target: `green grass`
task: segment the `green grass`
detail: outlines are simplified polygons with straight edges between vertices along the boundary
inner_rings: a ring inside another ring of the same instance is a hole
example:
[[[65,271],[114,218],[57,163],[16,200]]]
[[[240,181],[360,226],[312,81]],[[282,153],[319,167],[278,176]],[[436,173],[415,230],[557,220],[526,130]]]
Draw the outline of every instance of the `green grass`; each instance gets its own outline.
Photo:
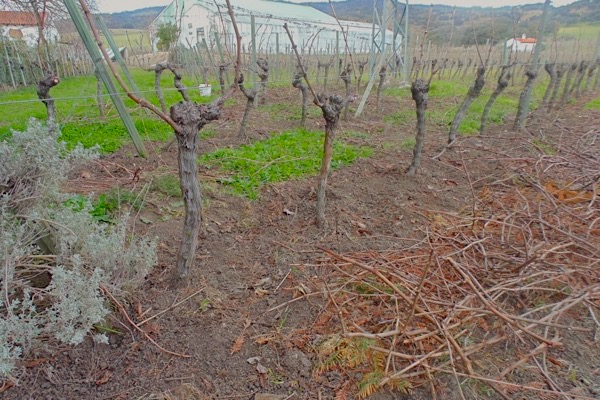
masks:
[[[389,96],[394,96],[399,97],[410,96],[410,88],[390,87],[383,89],[383,94]]]
[[[462,101],[469,89],[470,81],[443,80],[439,81],[434,80],[430,85],[428,110],[426,116],[426,124],[432,125],[448,129]],[[480,126],[481,115],[490,96],[496,85],[495,78],[489,78],[481,94],[471,105],[459,128],[459,133],[463,135],[472,135],[478,133]],[[502,124],[508,116],[516,114],[522,84],[510,87],[499,96],[491,110],[488,119],[489,124]],[[397,125],[406,124],[413,124],[417,121],[414,107],[407,109],[403,109],[393,114],[384,117],[384,122]],[[536,110],[548,84],[545,80],[534,85],[530,110]],[[393,87],[392,95],[397,92]],[[408,96],[404,92],[402,96]]]
[[[266,111],[270,114],[272,120],[277,121],[291,120],[300,122],[302,109],[301,103],[301,99],[298,99],[298,103],[290,104],[277,103],[260,106],[260,108]],[[321,110],[309,101],[306,118],[319,118],[322,114]]]
[[[574,25],[565,27],[561,27],[558,32],[558,37],[562,39],[573,39],[588,40],[592,41],[597,39],[598,35],[600,35],[600,24],[578,24]]]
[[[414,121],[416,117],[415,116],[415,109],[407,110],[409,109],[404,109],[393,114],[384,116],[384,122],[395,124],[402,124],[410,121]]]
[[[134,49],[138,50],[140,45],[146,50],[151,50],[151,44],[149,38],[149,33],[147,30],[139,29],[109,29],[111,35],[118,47],[126,47],[131,49],[132,45]]]
[[[260,189],[264,184],[272,182],[280,182],[315,174],[319,171],[323,152],[323,132],[317,132],[302,130],[295,130],[281,133],[262,141],[236,148],[221,149],[203,156],[199,159],[199,163],[218,168],[229,174],[220,180],[223,184],[228,185],[234,193],[253,199],[258,198]],[[334,145],[334,151],[332,165],[334,169],[353,162],[357,158],[371,156],[372,149],[365,147],[357,147],[338,141]]]
[[[167,196],[179,198],[182,197],[179,178],[177,175],[168,174],[164,175],[155,176],[152,185],[151,189],[157,191]]]
[[[99,144],[101,152],[113,152],[131,140],[109,97],[105,95],[106,118],[100,117],[96,101],[96,78],[91,76],[64,77],[60,84],[51,90],[51,95],[55,98],[58,121],[61,127],[61,139],[65,141],[70,148],[80,142],[88,148]],[[0,140],[10,134],[11,129],[24,130],[30,117],[45,120],[47,116],[45,106],[38,100],[34,86],[0,94],[0,101],[3,111],[3,117],[0,123]],[[166,140],[172,137],[173,133],[171,128],[151,113],[143,111],[131,100],[120,94],[131,114],[139,133],[144,140]],[[154,73],[132,67],[131,72],[136,83],[147,100],[158,106],[159,102],[154,92]],[[162,73],[161,82],[167,107],[181,100],[181,96],[173,90],[173,78],[171,73]],[[215,96],[201,97],[198,90],[189,90],[190,98],[199,103],[210,102]],[[196,82],[185,76],[183,82],[187,87],[196,88]]]
[[[410,138],[405,139],[400,143],[400,147],[405,150],[412,150],[416,144],[416,138],[412,137]]]
[[[600,110],[600,97],[598,98],[596,98],[585,104],[584,108],[589,109]]]

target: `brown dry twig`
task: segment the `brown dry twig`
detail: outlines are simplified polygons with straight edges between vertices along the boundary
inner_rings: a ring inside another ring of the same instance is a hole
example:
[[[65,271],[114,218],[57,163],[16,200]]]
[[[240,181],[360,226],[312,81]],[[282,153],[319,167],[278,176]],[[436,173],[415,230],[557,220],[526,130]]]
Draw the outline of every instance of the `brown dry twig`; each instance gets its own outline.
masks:
[[[117,308],[121,314],[134,329],[139,332],[143,334],[149,342],[150,342],[154,345],[161,351],[168,354],[179,357],[186,358],[191,358],[191,355],[183,354],[171,351],[164,348],[160,345],[153,339],[130,318],[126,311],[124,307],[113,295],[107,288],[101,285],[100,288],[103,293],[110,299]]]

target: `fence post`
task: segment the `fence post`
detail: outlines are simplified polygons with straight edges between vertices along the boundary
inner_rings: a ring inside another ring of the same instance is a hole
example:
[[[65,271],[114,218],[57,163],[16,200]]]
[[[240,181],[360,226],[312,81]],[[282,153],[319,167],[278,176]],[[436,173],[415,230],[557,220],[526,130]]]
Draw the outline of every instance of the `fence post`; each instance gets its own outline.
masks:
[[[24,66],[23,66],[21,58],[17,48],[14,44],[14,41],[12,46],[17,58],[17,62],[19,63],[19,71],[21,76],[21,80],[22,80],[24,86],[27,86],[27,81],[25,77],[24,70]],[[57,72],[58,74],[58,69]]]
[[[280,68],[281,68],[280,61],[280,48],[279,37],[279,33],[275,33],[276,49],[275,55],[277,62],[276,60],[277,79],[281,79],[282,74]]]
[[[146,151],[142,141],[123,101],[117,92],[117,89],[112,79],[104,62],[103,57],[88,28],[88,26],[74,0],[64,0],[65,5],[91,57],[114,104],[140,156],[146,157]]]
[[[7,43],[4,39],[4,37],[3,36],[2,41],[4,51],[7,62],[7,66],[11,80],[13,88],[16,88],[16,83],[12,68],[12,63],[8,53],[7,47]]]
[[[215,32],[215,41],[219,55],[221,64],[225,64],[225,60],[222,47],[220,41],[219,37],[218,32]],[[226,72],[225,76],[227,84],[230,85],[230,81],[229,76]]]
[[[256,67],[257,58],[256,41],[256,30],[255,17],[253,13],[251,16],[251,34],[252,56],[252,67],[249,69],[254,70]],[[256,73],[253,73],[252,76],[253,87],[256,91],[257,87],[257,82]]]

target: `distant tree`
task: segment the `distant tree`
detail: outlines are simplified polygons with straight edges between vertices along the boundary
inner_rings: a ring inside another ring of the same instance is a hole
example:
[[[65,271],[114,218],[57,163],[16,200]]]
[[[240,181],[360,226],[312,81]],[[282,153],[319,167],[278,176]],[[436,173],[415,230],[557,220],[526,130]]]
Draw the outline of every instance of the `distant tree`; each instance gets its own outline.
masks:
[[[177,41],[179,32],[177,26],[172,23],[160,24],[157,32],[157,36],[159,39],[158,46],[157,44],[159,50],[169,50]]]

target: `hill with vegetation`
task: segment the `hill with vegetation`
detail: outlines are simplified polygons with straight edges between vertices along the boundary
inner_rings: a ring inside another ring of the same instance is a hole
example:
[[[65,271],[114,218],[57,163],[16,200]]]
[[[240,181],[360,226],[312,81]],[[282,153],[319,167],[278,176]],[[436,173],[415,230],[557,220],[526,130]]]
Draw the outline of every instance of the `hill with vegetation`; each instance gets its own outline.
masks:
[[[453,30],[452,41],[453,45],[472,45],[476,39],[480,44],[489,40],[502,41],[509,37],[522,35],[533,36],[537,34],[542,12],[543,3],[513,7],[507,6],[498,8],[482,7],[455,7],[436,4],[432,6],[424,5],[410,5],[410,29],[413,34],[420,35],[425,29],[429,21],[429,38],[433,43],[444,44],[448,43],[449,31]],[[571,4],[559,7],[552,6],[546,32],[572,39],[583,38],[595,38],[600,30],[600,0],[580,0]],[[165,7],[148,7],[136,10],[104,15],[110,29],[146,29]],[[373,20],[373,2],[362,0],[347,0],[334,3],[336,15],[341,19],[368,22]],[[332,14],[330,2],[324,1],[315,3],[304,3],[326,13]],[[381,13],[384,0],[377,0],[376,5],[379,13]]]
[[[103,16],[110,30],[111,29],[147,29],[150,24],[160,13],[165,7],[163,6],[159,6],[155,7],[148,7],[131,11],[127,11],[109,14],[103,14]]]
[[[497,8],[485,7],[455,7],[437,4],[431,5],[410,5],[409,29],[417,33],[424,31],[429,19],[429,39],[436,43],[447,43],[449,32],[453,29],[453,45],[473,45],[475,38],[481,43],[489,39],[498,41],[517,35],[535,36],[538,31],[543,5],[541,1],[540,3],[515,7],[507,6]],[[560,34],[568,31],[571,38],[576,38],[581,29],[564,30],[565,27],[585,27],[584,32],[594,32],[594,26],[600,26],[600,0],[581,0],[559,7],[552,6],[547,25],[547,32]],[[338,18],[342,19],[369,22],[373,21],[373,2],[361,0],[348,0],[334,3],[335,11]],[[328,1],[313,3],[304,3],[326,13],[332,14],[331,6]],[[381,14],[384,0],[376,0],[377,13]],[[404,9],[400,5],[400,13]]]

